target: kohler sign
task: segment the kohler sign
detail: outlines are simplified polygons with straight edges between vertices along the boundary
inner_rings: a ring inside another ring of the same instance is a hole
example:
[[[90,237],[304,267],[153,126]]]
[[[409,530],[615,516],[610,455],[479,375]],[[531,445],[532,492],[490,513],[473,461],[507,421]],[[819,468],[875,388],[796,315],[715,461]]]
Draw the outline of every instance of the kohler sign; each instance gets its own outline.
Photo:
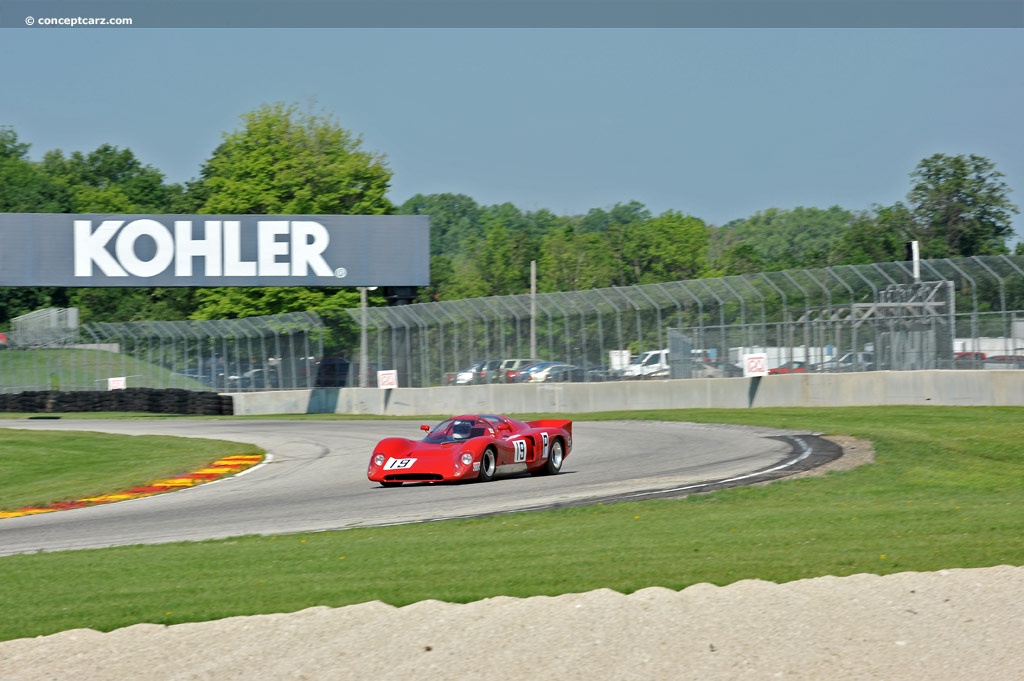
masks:
[[[0,286],[418,286],[429,284],[429,222],[426,216],[286,216],[42,214],[0,214]]]

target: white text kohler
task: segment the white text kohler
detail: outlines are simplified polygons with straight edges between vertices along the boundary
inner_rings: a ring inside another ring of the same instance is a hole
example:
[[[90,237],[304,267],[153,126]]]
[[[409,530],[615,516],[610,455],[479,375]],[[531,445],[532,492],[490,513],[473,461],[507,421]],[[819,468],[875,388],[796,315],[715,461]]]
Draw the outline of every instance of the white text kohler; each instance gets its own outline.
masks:
[[[263,220],[256,222],[256,260],[242,260],[242,222],[235,220],[207,220],[202,223],[203,238],[193,238],[192,220],[175,220],[173,232],[156,219],[136,219],[125,224],[125,220],[102,220],[94,230],[92,220],[74,220],[74,273],[76,277],[92,277],[94,266],[108,277],[152,277],[165,272],[173,264],[175,276],[186,277],[193,276],[193,259],[202,259],[202,274],[209,277],[305,277],[311,272],[318,276],[334,276],[334,272],[325,261],[322,254],[331,242],[327,228],[315,221]],[[151,240],[152,257],[142,260],[136,253],[136,241],[144,237]],[[252,239],[252,232],[246,232],[247,241]]]

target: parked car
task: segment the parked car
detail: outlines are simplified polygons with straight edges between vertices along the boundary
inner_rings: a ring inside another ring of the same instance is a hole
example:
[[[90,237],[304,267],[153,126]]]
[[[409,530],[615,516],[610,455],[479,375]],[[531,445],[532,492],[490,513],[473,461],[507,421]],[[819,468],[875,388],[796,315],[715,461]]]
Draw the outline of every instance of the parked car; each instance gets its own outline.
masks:
[[[548,368],[561,364],[565,362],[545,361],[532,364],[512,372],[513,382],[517,383],[538,382],[543,382],[545,373]]]
[[[521,374],[521,382],[539,383],[547,381],[550,371],[558,367],[569,366],[567,362],[542,362],[526,368]]]
[[[492,359],[484,361],[478,370],[475,380],[476,383],[484,384],[497,382],[499,377],[499,371],[502,360],[498,359]]]
[[[585,371],[585,380],[591,382],[617,381],[620,377],[621,370],[613,369],[607,365],[602,366],[596,366]]]
[[[839,354],[834,358],[821,363],[813,367],[811,370],[827,372],[847,372],[866,371],[874,369],[874,354],[870,352],[856,352],[848,351]]]
[[[987,358],[984,352],[955,352],[953,358],[953,367],[956,369],[983,369]]]
[[[662,349],[649,351],[642,354],[636,363],[629,365],[622,373],[622,379],[634,379],[667,378],[671,372],[668,360],[669,349]]]
[[[505,359],[501,361],[498,370],[497,382],[510,383],[515,381],[511,374],[512,372],[516,372],[525,367],[543,360],[535,358],[529,359],[518,359]]]
[[[741,366],[725,361],[719,360],[705,363],[705,366],[716,372],[718,377],[743,377],[744,372]]]
[[[575,365],[561,364],[546,368],[544,382],[552,383],[559,382],[585,382],[587,375],[583,368]]]
[[[785,363],[777,367],[771,368],[768,370],[769,375],[776,375],[798,373],[806,373],[809,367],[809,363],[804,361],[798,361],[794,360]]]
[[[467,385],[475,383],[479,372],[480,372],[484,364],[483,362],[477,362],[457,372],[453,381],[453,384],[458,385]]]

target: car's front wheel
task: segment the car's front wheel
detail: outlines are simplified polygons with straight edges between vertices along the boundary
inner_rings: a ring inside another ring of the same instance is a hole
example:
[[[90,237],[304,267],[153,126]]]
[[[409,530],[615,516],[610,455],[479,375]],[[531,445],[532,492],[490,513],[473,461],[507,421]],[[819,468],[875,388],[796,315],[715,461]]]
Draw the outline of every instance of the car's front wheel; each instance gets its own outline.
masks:
[[[490,481],[494,478],[496,471],[496,456],[495,451],[492,447],[488,447],[481,456],[479,476],[477,481],[484,482]]]
[[[389,481],[385,482],[380,482],[381,486],[387,488],[394,487],[398,487],[402,485],[402,482]]]

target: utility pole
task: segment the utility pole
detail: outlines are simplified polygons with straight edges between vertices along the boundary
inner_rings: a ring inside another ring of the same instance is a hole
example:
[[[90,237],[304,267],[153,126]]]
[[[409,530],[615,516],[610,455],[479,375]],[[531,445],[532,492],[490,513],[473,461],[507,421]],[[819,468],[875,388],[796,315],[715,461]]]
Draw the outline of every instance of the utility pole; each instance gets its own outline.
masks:
[[[913,277],[915,283],[920,283],[920,255],[919,242],[915,240],[905,243],[907,259],[912,262]]]
[[[531,295],[530,302],[530,358],[537,358],[536,339],[536,260],[531,261],[530,284]]]
[[[367,293],[368,290],[376,290],[377,287],[366,287],[360,286],[358,288],[360,292],[360,300],[361,332],[360,345],[359,368],[359,387],[364,388],[368,386],[368,347],[367,328],[368,324],[367,315],[368,300]]]

